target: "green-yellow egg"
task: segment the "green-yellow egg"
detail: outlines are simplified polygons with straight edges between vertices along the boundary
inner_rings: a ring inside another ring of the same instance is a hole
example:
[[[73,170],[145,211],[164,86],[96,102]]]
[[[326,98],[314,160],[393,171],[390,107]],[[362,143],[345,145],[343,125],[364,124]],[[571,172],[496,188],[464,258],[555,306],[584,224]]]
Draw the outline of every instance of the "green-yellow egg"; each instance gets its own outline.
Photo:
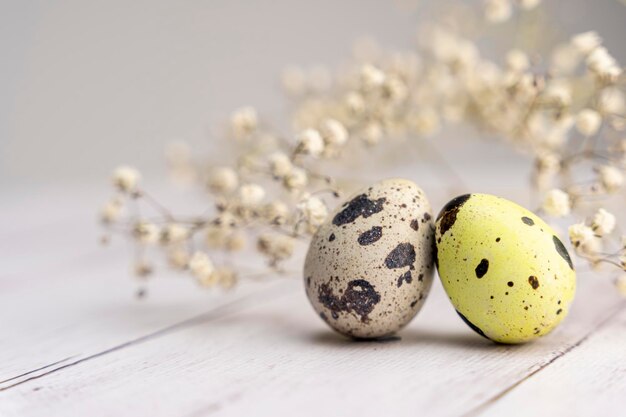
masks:
[[[524,343],[545,335],[555,328],[567,314],[575,292],[576,279],[572,261],[565,247],[552,228],[530,211],[506,199],[484,194],[467,194],[451,200],[438,215],[436,226],[437,267],[444,289],[460,316],[475,332],[498,343]]]

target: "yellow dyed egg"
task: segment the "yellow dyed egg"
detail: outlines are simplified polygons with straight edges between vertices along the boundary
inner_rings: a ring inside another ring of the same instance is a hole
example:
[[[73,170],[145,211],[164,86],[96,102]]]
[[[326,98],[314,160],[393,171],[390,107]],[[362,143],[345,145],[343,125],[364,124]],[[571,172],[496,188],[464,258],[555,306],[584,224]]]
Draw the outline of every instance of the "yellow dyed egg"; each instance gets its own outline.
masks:
[[[446,293],[463,321],[477,333],[496,342],[513,344],[527,342],[547,334],[557,326],[567,314],[575,292],[576,279],[572,261],[565,247],[554,231],[545,222],[528,210],[506,199],[484,194],[466,194],[458,197],[449,202],[439,214],[436,223],[437,268]]]

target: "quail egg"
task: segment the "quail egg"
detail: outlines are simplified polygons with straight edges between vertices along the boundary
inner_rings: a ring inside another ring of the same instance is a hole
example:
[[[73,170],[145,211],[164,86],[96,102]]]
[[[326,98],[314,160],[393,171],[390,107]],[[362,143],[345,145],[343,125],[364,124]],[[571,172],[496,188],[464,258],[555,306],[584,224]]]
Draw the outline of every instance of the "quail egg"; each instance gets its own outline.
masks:
[[[407,324],[419,311],[429,291],[433,277],[434,265],[434,226],[429,203],[421,189],[411,181],[400,179],[389,179],[377,183],[355,194],[337,209],[317,231],[311,241],[304,267],[304,277],[307,296],[318,315],[332,328],[342,334],[356,338],[377,338],[392,334]]]
[[[444,289],[463,321],[477,333],[496,342],[512,344],[528,342],[548,333],[556,327],[567,314],[575,292],[576,279],[573,264],[567,250],[554,231],[541,219],[526,209],[506,199],[484,194],[466,194],[451,200],[439,213],[436,223],[437,267]]]

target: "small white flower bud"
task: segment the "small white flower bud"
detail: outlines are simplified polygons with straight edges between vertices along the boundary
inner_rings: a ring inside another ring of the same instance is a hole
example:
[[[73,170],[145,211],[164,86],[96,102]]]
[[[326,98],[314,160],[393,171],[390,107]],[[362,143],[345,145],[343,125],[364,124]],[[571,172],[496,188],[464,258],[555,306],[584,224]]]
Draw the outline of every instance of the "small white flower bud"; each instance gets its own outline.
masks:
[[[618,168],[608,165],[604,165],[597,169],[600,181],[604,188],[610,193],[616,192],[622,187],[624,180],[623,174]]]
[[[257,205],[262,201],[265,196],[265,192],[264,188],[259,185],[255,184],[245,184],[240,187],[239,192],[239,199],[242,205],[248,207],[253,207]]]
[[[172,223],[165,226],[162,231],[162,238],[163,242],[168,244],[175,243],[180,243],[186,240],[189,235],[189,229],[179,224]]]
[[[348,138],[348,132],[344,125],[338,121],[334,119],[325,119],[320,128],[320,132],[323,139],[326,144],[330,146],[342,146],[347,142]]]
[[[247,239],[245,233],[239,230],[236,230],[229,235],[226,240],[226,249],[230,251],[237,251],[242,250],[246,245]]]
[[[256,130],[258,125],[258,118],[256,110],[252,107],[247,106],[239,109],[234,112],[231,117],[231,128],[236,138],[243,138],[248,136]]]
[[[592,224],[592,228],[595,233],[600,236],[604,236],[611,233],[614,229],[616,225],[616,220],[615,216],[611,213],[602,208],[600,208],[595,214],[593,218]]]
[[[284,203],[280,201],[276,200],[269,203],[264,207],[263,214],[265,219],[274,224],[282,225],[286,223],[289,215],[289,210],[288,206]]]
[[[310,155],[316,157],[320,156],[324,150],[324,141],[322,137],[318,131],[314,129],[306,129],[300,133],[297,137],[298,148],[302,153]]]
[[[364,112],[365,108],[365,103],[364,99],[362,95],[356,92],[351,92],[346,95],[345,100],[345,104],[349,113],[354,116],[359,116]]]
[[[192,256],[189,262],[189,267],[190,271],[195,278],[203,285],[210,284],[211,280],[211,276],[214,275],[215,269],[214,264],[206,253],[200,251],[196,251]]]
[[[584,109],[577,114],[576,121],[576,127],[578,131],[582,134],[586,136],[591,136],[597,133],[602,122],[602,118],[600,114],[596,111],[591,109]]]
[[[522,51],[518,49],[513,49],[508,52],[506,56],[506,63],[508,68],[516,72],[522,72],[526,70],[530,65],[528,56]]]
[[[289,190],[296,190],[300,189],[304,187],[308,184],[308,177],[305,171],[300,168],[294,167],[290,173],[284,178],[284,183],[285,187]]]
[[[135,236],[140,243],[148,245],[158,243],[160,239],[161,234],[158,226],[152,223],[146,222],[138,222],[135,226],[133,231]]]
[[[381,86],[385,80],[385,76],[384,72],[377,68],[372,65],[366,64],[361,68],[360,73],[360,78],[362,87],[366,90],[370,90]]]
[[[114,198],[106,203],[101,210],[100,215],[101,221],[106,224],[115,222],[119,217],[123,208],[123,201],[119,198]]]
[[[274,177],[281,178],[289,174],[293,167],[292,163],[290,159],[285,153],[281,152],[275,152],[268,157],[269,169],[271,173]]]
[[[486,20],[492,23],[500,23],[506,21],[511,17],[512,13],[512,6],[509,0],[485,0],[485,7],[484,11]]]
[[[237,284],[238,278],[237,280],[237,275],[234,270],[226,267],[220,267],[215,271],[215,275],[217,279],[219,286],[226,290],[233,288]]]
[[[236,172],[232,168],[226,167],[218,167],[211,170],[208,180],[208,185],[211,190],[216,193],[223,194],[231,193],[237,188],[238,184],[238,176]]]
[[[112,179],[113,184],[121,191],[126,192],[130,192],[135,191],[141,178],[140,172],[136,169],[132,167],[128,166],[120,166],[114,170],[113,174]]]
[[[301,212],[309,227],[309,232],[314,233],[317,229],[317,228],[323,224],[328,214],[328,210],[326,204],[322,200],[315,196],[311,196],[301,201],[298,205],[299,212]]]
[[[599,247],[599,239],[595,235],[594,231],[588,226],[583,223],[578,223],[570,226],[568,229],[570,241],[577,251],[584,254],[593,254]]]
[[[592,31],[582,33],[578,34],[572,37],[570,41],[573,46],[581,53],[585,55],[590,53],[596,48],[602,44],[602,40],[596,32]]]
[[[558,189],[553,189],[548,192],[543,204],[543,210],[548,214],[555,217],[561,217],[566,216],[570,213],[571,207],[571,203],[569,195],[563,191]]]
[[[361,137],[364,142],[368,145],[372,146],[377,144],[381,139],[383,135],[383,131],[381,125],[376,122],[369,122],[365,127],[361,133]]]
[[[289,258],[293,253],[295,242],[294,238],[285,235],[265,233],[260,236],[257,241],[257,247],[260,252],[269,258],[272,263]]]

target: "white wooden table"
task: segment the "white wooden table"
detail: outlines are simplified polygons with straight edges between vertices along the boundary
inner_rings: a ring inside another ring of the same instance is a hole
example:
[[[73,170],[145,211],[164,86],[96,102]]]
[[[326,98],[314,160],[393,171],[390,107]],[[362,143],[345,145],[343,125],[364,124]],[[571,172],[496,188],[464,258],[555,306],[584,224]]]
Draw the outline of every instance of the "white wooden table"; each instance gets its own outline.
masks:
[[[188,280],[164,272],[151,284],[149,296],[140,302],[132,296],[136,285],[127,275],[126,247],[119,243],[108,249],[98,248],[93,210],[104,197],[104,187],[96,192],[57,187],[5,193],[0,205],[0,254],[0,416],[94,416],[322,416],[474,416],[626,416],[626,303],[611,287],[610,281],[579,268],[579,288],[571,314],[554,333],[532,344],[520,346],[498,346],[473,333],[456,315],[437,281],[421,314],[394,340],[383,342],[353,342],[335,334],[314,314],[305,297],[300,276],[263,283],[248,283],[228,294],[201,291]],[[437,204],[444,202],[443,194],[432,199]]]

